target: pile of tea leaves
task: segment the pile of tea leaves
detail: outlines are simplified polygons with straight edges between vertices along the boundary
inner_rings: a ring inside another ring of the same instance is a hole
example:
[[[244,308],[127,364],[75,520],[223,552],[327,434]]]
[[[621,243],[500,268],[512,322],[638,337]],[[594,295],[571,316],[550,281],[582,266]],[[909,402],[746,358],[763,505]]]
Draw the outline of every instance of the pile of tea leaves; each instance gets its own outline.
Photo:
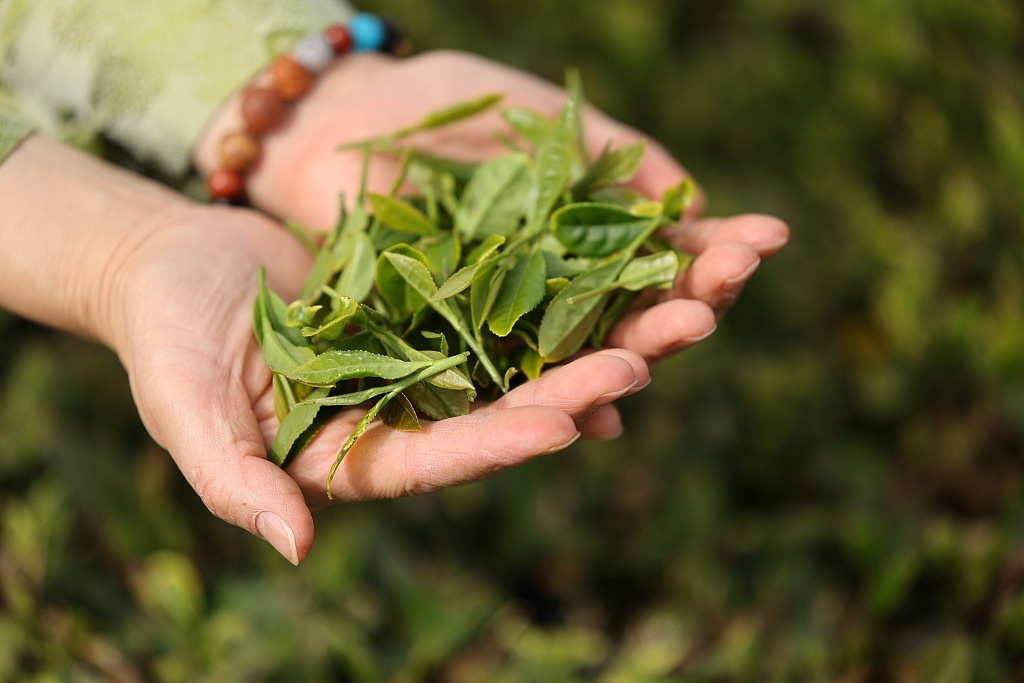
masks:
[[[421,430],[420,418],[436,420],[466,415],[478,394],[491,399],[509,390],[511,382],[538,377],[545,365],[572,357],[587,343],[600,348],[607,334],[645,288],[670,288],[689,257],[655,235],[660,228],[678,221],[695,197],[695,186],[687,179],[655,201],[627,187],[643,161],[644,141],[606,149],[593,159],[584,144],[582,87],[570,77],[570,97],[554,121],[525,108],[506,108],[500,113],[510,130],[496,133],[511,151],[478,165],[438,158],[401,143],[417,132],[436,129],[485,112],[500,104],[501,95],[490,95],[431,114],[417,124],[388,136],[344,146],[363,150],[363,181],[351,211],[346,211],[344,197],[336,226],[319,244],[299,226],[289,226],[315,254],[315,261],[297,300],[287,305],[267,288],[262,271],[254,311],[254,332],[273,375],[274,404],[281,424],[269,454],[272,461],[285,467],[342,408],[373,402],[342,448],[327,480],[328,491],[338,465],[375,418],[398,430]],[[379,154],[398,155],[401,170],[388,195],[366,192],[366,178],[372,157]],[[398,196],[400,189],[415,187],[415,194]]]

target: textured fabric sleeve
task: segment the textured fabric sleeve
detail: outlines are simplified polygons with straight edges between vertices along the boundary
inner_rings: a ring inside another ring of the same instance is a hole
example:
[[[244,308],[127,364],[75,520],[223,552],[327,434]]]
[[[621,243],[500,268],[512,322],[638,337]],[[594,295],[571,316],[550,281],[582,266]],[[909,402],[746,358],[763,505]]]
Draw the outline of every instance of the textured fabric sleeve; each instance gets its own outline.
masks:
[[[0,163],[26,137],[32,132],[33,128],[31,124],[21,113],[12,99],[0,89]]]
[[[217,108],[248,81],[274,55],[286,49],[303,34],[346,19],[352,11],[342,0],[0,0],[0,82],[26,118],[43,133],[82,144],[101,135],[127,148],[134,156],[176,177],[189,168],[190,150]],[[22,133],[16,118],[7,118],[0,102],[0,150]]]

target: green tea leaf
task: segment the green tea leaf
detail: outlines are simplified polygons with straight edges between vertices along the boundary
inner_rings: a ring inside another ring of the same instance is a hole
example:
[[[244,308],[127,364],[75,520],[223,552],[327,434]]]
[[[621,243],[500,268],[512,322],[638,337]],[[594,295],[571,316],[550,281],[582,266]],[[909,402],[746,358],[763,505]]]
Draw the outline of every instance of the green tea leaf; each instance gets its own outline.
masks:
[[[319,251],[317,243],[318,235],[313,229],[293,221],[285,220],[282,226],[292,235],[315,257]]]
[[[429,270],[426,265],[426,256],[408,245],[402,244],[391,248],[382,253],[377,260],[376,275],[376,286],[395,319],[401,319],[419,310],[426,305],[426,298],[408,283],[405,277],[388,255],[393,254],[419,262],[429,278]]]
[[[520,361],[520,366],[526,377],[530,380],[538,379],[542,373],[545,362],[542,356],[535,350],[530,348],[526,348]]]
[[[586,105],[586,97],[581,76],[578,67],[571,66],[566,69],[566,88],[575,105],[576,117],[577,143],[583,166],[591,166],[591,159],[584,124],[583,116]]]
[[[432,274],[437,281],[444,282],[451,276],[461,258],[461,244],[457,232],[447,232],[439,235],[421,239],[416,246],[427,257],[427,264]]]
[[[296,401],[289,381],[283,376],[275,372],[272,377],[272,389],[273,393],[275,414],[279,421],[283,421],[295,405]]]
[[[555,237],[571,253],[588,257],[598,257],[607,256],[626,247],[649,228],[650,219],[633,215],[627,211],[611,205],[592,203],[579,203],[564,207],[556,212],[551,219]]]
[[[444,389],[427,382],[421,382],[411,386],[404,392],[418,410],[434,420],[439,420],[467,415],[470,411],[470,402],[465,391]]]
[[[585,300],[620,288],[632,291],[639,291],[646,288],[653,287],[664,288],[671,287],[679,271],[680,264],[678,256],[674,251],[666,251],[631,260],[616,281],[605,286],[586,292],[575,294],[569,299],[568,303],[575,304]]]
[[[529,109],[517,107],[513,107],[502,111],[502,118],[525,140],[536,149],[540,147],[553,125],[551,120],[539,113]]]
[[[425,302],[436,294],[437,288],[429,269],[423,262],[415,258],[393,251],[388,251],[382,254],[382,258],[388,261],[407,283]]]
[[[329,281],[336,271],[337,262],[331,249],[325,248],[319,251],[299,293],[299,299],[309,302],[319,298],[321,287]]]
[[[340,240],[349,244],[347,260],[333,288],[339,294],[357,301],[365,300],[373,287],[377,255],[372,240],[366,232],[357,230],[343,233]]]
[[[359,350],[331,350],[319,355],[291,371],[285,373],[289,378],[312,386],[331,387],[343,380],[367,377],[375,377],[392,380],[406,377],[431,364],[429,361],[414,362],[404,361]]]
[[[646,146],[646,141],[642,140],[636,143],[628,144],[612,150],[606,150],[595,162],[573,188],[573,195],[578,201],[587,198],[591,192],[610,186],[628,183],[637,173],[641,165]]]
[[[508,235],[518,227],[520,221],[526,214],[526,198],[530,185],[530,174],[526,159],[520,154],[510,154],[493,159],[481,165],[474,174],[462,196],[455,219],[457,229],[465,241],[469,242],[492,235]]]
[[[407,396],[403,393],[398,395],[381,409],[380,416],[385,425],[400,431],[421,431],[422,429],[415,409]]]
[[[305,345],[293,343],[289,338],[275,329],[274,318],[270,312],[272,308],[266,304],[274,295],[267,290],[262,268],[259,275],[259,295],[257,300],[260,313],[259,321],[263,332],[258,336],[264,361],[270,369],[277,373],[286,374],[316,357],[314,352]],[[294,328],[285,328],[297,332]],[[274,312],[275,316],[280,312]]]
[[[378,403],[374,405],[358,423],[341,449],[328,475],[326,486],[328,498],[332,500],[331,483],[339,465],[358,439],[368,428],[370,424],[384,406],[394,397],[411,386],[434,375],[465,362],[468,354],[461,354],[436,363],[414,375],[406,378],[392,386],[390,392],[382,396]]]
[[[504,244],[506,240],[505,236],[495,235],[490,235],[465,257],[466,265],[472,265],[481,262],[493,254],[497,248]]]
[[[504,279],[487,317],[489,327],[494,334],[500,337],[508,336],[518,319],[532,310],[544,299],[545,293],[546,267],[543,254],[535,247],[528,255],[520,260]]]
[[[545,298],[552,298],[564,289],[570,284],[570,279],[564,277],[548,278],[545,283]]]
[[[305,337],[319,336],[327,341],[333,341],[339,338],[344,331],[346,326],[359,310],[359,306],[356,301],[347,297],[340,299],[340,307],[332,312],[320,327],[316,328],[309,327],[303,328],[302,333]]]
[[[600,348],[604,343],[606,337],[628,310],[630,305],[638,298],[640,292],[621,291],[612,301],[602,315],[594,331],[592,340],[594,348]]]
[[[678,184],[666,190],[662,198],[665,216],[672,222],[678,222],[686,212],[693,204],[697,197],[698,191],[696,185],[691,178],[686,177]]]
[[[311,427],[320,409],[320,406],[299,404],[293,407],[281,423],[268,454],[268,460],[280,466],[286,462],[295,443],[306,430]],[[315,389],[307,400],[315,400],[327,396],[329,389]]]
[[[456,366],[441,373],[435,375],[426,380],[426,382],[438,388],[455,391],[460,391],[466,393],[470,402],[474,400],[477,394],[476,388],[468,377],[465,376]],[[434,361],[441,361],[447,357],[441,353],[430,351],[423,351],[423,355]]]
[[[286,317],[286,326],[291,327],[303,327],[311,325],[314,319],[324,306],[319,305],[311,306],[300,300],[298,300],[287,306],[285,313]]]
[[[375,218],[392,229],[404,233],[423,236],[439,233],[439,228],[431,222],[416,208],[407,202],[385,195],[370,193],[367,194]]]
[[[313,405],[335,407],[357,406],[379,396],[389,393],[393,390],[393,385],[385,385],[360,391],[340,395],[311,397],[297,404],[299,406]]]
[[[671,287],[680,270],[680,262],[677,254],[672,250],[633,259],[624,269],[617,281],[619,287],[632,291],[639,291],[646,288],[656,287],[660,288]]]
[[[500,93],[494,93],[438,110],[428,114],[413,126],[401,129],[392,138],[397,139],[419,132],[430,130],[445,126],[479,114],[491,108],[503,99],[504,95]]]
[[[488,317],[508,272],[495,258],[480,265],[473,279],[470,292],[470,308],[474,329],[481,329]]]
[[[261,267],[258,272],[258,294],[254,306],[254,331],[258,341],[262,345],[263,328],[262,321],[264,317],[268,317],[272,328],[293,344],[304,346],[305,342],[299,330],[287,324],[288,318],[286,305],[279,297],[266,286],[265,275],[265,270]]]
[[[537,156],[527,196],[527,223],[526,234],[531,235],[542,230],[551,211],[565,190],[573,157],[576,134],[576,107],[574,101],[570,99],[565,105],[555,123],[544,139],[537,151]]]
[[[485,263],[505,240],[502,236],[491,235],[482,244],[467,257],[468,265],[458,271],[442,285],[430,301],[437,301],[449,298],[463,291],[472,284],[479,268],[485,268]]]
[[[438,290],[429,301],[440,301],[451,297],[462,292],[472,284],[478,265],[470,265],[461,269],[449,278]]]
[[[584,343],[599,318],[608,299],[607,294],[574,304],[568,302],[575,294],[588,292],[605,286],[615,281],[625,265],[624,259],[617,258],[576,278],[552,300],[546,311],[541,324],[538,341],[539,352],[547,363],[557,362],[575,353]]]

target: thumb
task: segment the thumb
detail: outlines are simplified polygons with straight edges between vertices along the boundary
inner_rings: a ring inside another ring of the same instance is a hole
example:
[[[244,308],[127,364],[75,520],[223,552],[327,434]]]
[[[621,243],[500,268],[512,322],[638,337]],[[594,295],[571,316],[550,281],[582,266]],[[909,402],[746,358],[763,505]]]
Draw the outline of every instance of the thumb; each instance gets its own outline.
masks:
[[[168,450],[185,477],[214,515],[265,540],[295,566],[307,555],[315,534],[313,520],[299,487],[284,471],[267,460],[265,447],[248,393],[239,379],[218,381],[219,370],[212,363],[205,368],[192,357],[189,363],[165,362],[133,377],[132,382],[142,416],[152,436]]]

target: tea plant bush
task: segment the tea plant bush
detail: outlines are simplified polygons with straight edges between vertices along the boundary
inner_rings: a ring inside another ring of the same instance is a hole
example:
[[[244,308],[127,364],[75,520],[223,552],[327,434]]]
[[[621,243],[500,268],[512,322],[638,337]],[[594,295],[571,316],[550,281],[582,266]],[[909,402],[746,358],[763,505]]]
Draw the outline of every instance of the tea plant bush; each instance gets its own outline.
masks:
[[[712,212],[767,211],[787,218],[795,234],[789,248],[766,264],[711,341],[657,368],[653,386],[623,403],[627,434],[611,444],[584,445],[478,484],[404,501],[342,506],[318,515],[318,544],[297,571],[256,540],[211,518],[138,423],[123,375],[110,353],[7,317],[0,340],[0,680],[621,681],[1012,681],[1024,662],[1024,108],[1024,17],[1013,0],[691,0],[493,0],[375,0],[364,7],[400,18],[418,46],[467,48],[560,79],[566,63],[581,66],[590,100],[665,142],[704,184]]]

